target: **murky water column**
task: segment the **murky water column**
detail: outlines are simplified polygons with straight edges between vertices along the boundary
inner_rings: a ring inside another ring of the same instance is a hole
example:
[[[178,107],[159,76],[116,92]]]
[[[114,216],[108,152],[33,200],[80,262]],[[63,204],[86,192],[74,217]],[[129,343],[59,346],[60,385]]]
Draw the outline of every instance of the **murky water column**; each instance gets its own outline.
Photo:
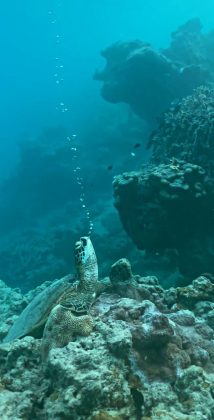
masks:
[[[64,96],[65,98],[64,81],[64,72],[63,47],[64,40],[63,31],[63,24],[62,20],[60,16],[64,6],[62,0],[53,1],[53,5],[48,12],[50,24],[52,27],[52,31],[54,35],[55,50],[56,54],[54,58],[53,73],[53,78],[55,86],[56,92],[56,103],[55,107],[60,116],[60,122],[64,122],[62,115],[68,115],[71,111],[69,104],[65,103]],[[93,228],[93,224],[88,206],[87,206],[85,193],[84,182],[81,167],[79,163],[80,162],[78,142],[78,138],[77,134],[73,133],[66,137],[65,141],[68,146],[71,153],[71,157],[73,164],[73,171],[75,178],[77,184],[79,188],[79,198],[81,207],[84,212],[86,218],[88,223],[88,230],[87,235],[90,236],[92,232]]]

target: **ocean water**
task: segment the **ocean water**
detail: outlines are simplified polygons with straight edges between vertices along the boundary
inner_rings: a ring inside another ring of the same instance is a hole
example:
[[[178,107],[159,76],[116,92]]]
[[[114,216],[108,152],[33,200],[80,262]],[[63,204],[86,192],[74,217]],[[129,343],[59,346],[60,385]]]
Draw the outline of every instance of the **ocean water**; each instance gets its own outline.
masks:
[[[40,1],[14,0],[12,4],[4,1],[1,7],[0,24],[1,38],[1,98],[0,181],[1,277],[10,284],[27,290],[47,279],[65,274],[74,269],[72,254],[73,244],[79,236],[92,233],[99,257],[101,273],[106,276],[112,263],[123,256],[130,258],[136,269],[159,275],[164,283],[171,284],[178,270],[187,263],[178,261],[176,241],[156,246],[163,239],[157,237],[151,244],[137,238],[136,229],[141,233],[143,226],[135,224],[135,215],[132,209],[123,212],[129,199],[128,193],[123,204],[123,209],[117,208],[117,197],[113,199],[112,182],[115,176],[132,171],[139,171],[142,165],[150,162],[153,150],[146,147],[149,138],[164,112],[174,103],[192,92],[196,86],[212,84],[212,51],[213,7],[212,1],[184,1],[168,0],[148,2],[137,0],[72,1],[64,0]],[[143,62],[131,61],[129,56],[140,55],[144,46],[146,42],[150,52]],[[212,271],[212,265],[204,252],[204,264],[199,264],[199,271]],[[172,37],[172,33],[192,19],[189,29],[182,29],[182,35]],[[179,280],[187,274],[187,283],[196,274],[183,268]],[[101,52],[118,42],[115,49],[110,51],[107,61]],[[203,237],[204,248],[209,248],[210,238]],[[179,153],[172,152],[172,157],[179,157]],[[130,44],[138,39],[138,45]],[[142,201],[139,205],[144,214]],[[109,250],[109,239],[113,244]]]

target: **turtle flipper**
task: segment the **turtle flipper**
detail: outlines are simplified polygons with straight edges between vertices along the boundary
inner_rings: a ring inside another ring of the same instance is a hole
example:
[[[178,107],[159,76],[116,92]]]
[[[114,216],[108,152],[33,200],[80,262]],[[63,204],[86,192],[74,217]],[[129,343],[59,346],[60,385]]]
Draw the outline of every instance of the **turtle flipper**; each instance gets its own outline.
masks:
[[[57,301],[62,294],[66,291],[71,289],[71,283],[74,282],[74,276],[68,275],[60,279],[55,281],[49,286],[37,295],[27,306],[22,312],[18,318],[14,323],[6,336],[3,341],[5,343],[13,341],[15,339],[20,338],[26,335],[31,335],[33,331],[45,323],[50,311],[54,305],[56,305]]]

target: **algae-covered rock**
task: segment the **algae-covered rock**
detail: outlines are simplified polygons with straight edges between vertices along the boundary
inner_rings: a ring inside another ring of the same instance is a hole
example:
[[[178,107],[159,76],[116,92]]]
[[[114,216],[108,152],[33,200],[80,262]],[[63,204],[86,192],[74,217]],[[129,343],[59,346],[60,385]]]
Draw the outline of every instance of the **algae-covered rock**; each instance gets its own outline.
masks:
[[[204,277],[197,278],[188,288],[177,288],[165,291],[160,287],[156,277],[133,276],[121,294],[115,292],[114,285],[108,288],[108,292],[99,294],[91,310],[94,323],[94,328],[90,335],[85,337],[77,335],[72,342],[62,348],[52,349],[45,364],[41,362],[41,340],[31,337],[27,337],[0,345],[0,417],[7,419],[46,420],[76,419],[87,420],[149,420],[163,419],[212,420],[214,403],[214,331],[207,319],[213,309],[212,294],[212,284]],[[139,292],[142,287],[148,290],[150,298],[144,301]],[[129,285],[136,290],[136,297],[129,298]]]
[[[134,417],[134,405],[128,383],[125,379],[126,368],[121,358],[116,358],[110,351],[109,353],[107,344],[101,333],[93,333],[85,339],[80,338],[75,342],[71,342],[65,349],[52,351],[49,358],[47,368],[47,375],[51,377],[52,386],[57,389],[59,395],[57,401],[53,402],[48,397],[45,403],[45,410],[48,415],[54,415],[57,419],[59,414],[64,417],[68,417],[71,412],[74,419],[79,417],[86,418],[95,410],[115,410],[117,415]],[[114,342],[114,353],[116,344]],[[118,338],[118,348],[120,341]]]
[[[179,288],[177,290],[177,302],[185,307],[192,309],[193,309],[196,303],[207,300],[211,302],[214,302],[214,283],[211,282],[208,278],[204,276],[200,276],[192,282],[192,284],[188,286]]]

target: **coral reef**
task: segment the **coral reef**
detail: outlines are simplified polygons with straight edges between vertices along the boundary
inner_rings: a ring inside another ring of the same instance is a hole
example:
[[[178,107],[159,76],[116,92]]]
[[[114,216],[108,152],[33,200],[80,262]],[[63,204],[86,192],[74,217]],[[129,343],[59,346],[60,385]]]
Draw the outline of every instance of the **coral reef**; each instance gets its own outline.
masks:
[[[100,280],[105,291],[97,299],[92,308],[94,328],[89,336],[77,336],[65,347],[51,350],[45,364],[41,365],[41,340],[30,337],[0,345],[0,416],[9,419],[54,419],[59,420],[63,418],[97,420],[148,419],[211,420],[214,415],[214,337],[213,323],[214,287],[207,276],[199,277],[186,287],[173,288],[163,291],[156,277],[143,277],[133,274],[129,261],[124,259],[118,261],[111,267],[109,279]],[[10,293],[12,302],[13,290],[9,292],[2,282],[6,294]],[[11,313],[12,307],[5,314],[5,318]]]
[[[145,165],[140,172],[125,173],[116,177],[113,182],[115,203],[125,230],[132,239],[139,249],[144,249],[149,253],[163,253],[168,249],[174,249],[173,257],[181,272],[191,279],[199,273],[214,271],[213,254],[214,245],[213,238],[214,215],[213,210],[214,189],[211,181],[203,167],[172,158],[168,163],[156,165]]]
[[[207,87],[202,86],[194,90],[191,96],[184,97],[176,106],[172,107],[165,113],[161,119],[160,124],[157,130],[151,134],[149,144],[152,148],[152,156],[151,160],[156,164],[162,163],[176,157],[176,158],[202,166],[206,170],[206,174],[213,179],[214,171],[214,90]]]
[[[102,55],[106,60],[106,66],[103,71],[97,72],[94,77],[95,79],[103,82],[102,93],[103,98],[108,101],[113,103],[124,102],[130,105],[131,109],[138,115],[144,118],[150,123],[154,123],[155,119],[167,108],[174,99],[181,98],[191,93],[192,89],[202,84],[214,83],[214,67],[213,58],[211,52],[214,44],[213,33],[203,34],[201,31],[201,25],[198,19],[194,19],[181,26],[178,30],[172,34],[172,41],[170,47],[162,51],[156,51],[150,44],[140,41],[133,41],[114,44],[102,51]]]
[[[207,74],[208,80],[213,80],[213,68],[214,62],[213,57],[212,50],[214,43],[214,37],[213,30],[207,33],[203,33],[202,30],[203,29],[202,24],[199,18],[195,18],[188,21],[171,34],[171,42],[170,47],[162,51],[168,58],[181,64],[189,65],[198,66]]]

